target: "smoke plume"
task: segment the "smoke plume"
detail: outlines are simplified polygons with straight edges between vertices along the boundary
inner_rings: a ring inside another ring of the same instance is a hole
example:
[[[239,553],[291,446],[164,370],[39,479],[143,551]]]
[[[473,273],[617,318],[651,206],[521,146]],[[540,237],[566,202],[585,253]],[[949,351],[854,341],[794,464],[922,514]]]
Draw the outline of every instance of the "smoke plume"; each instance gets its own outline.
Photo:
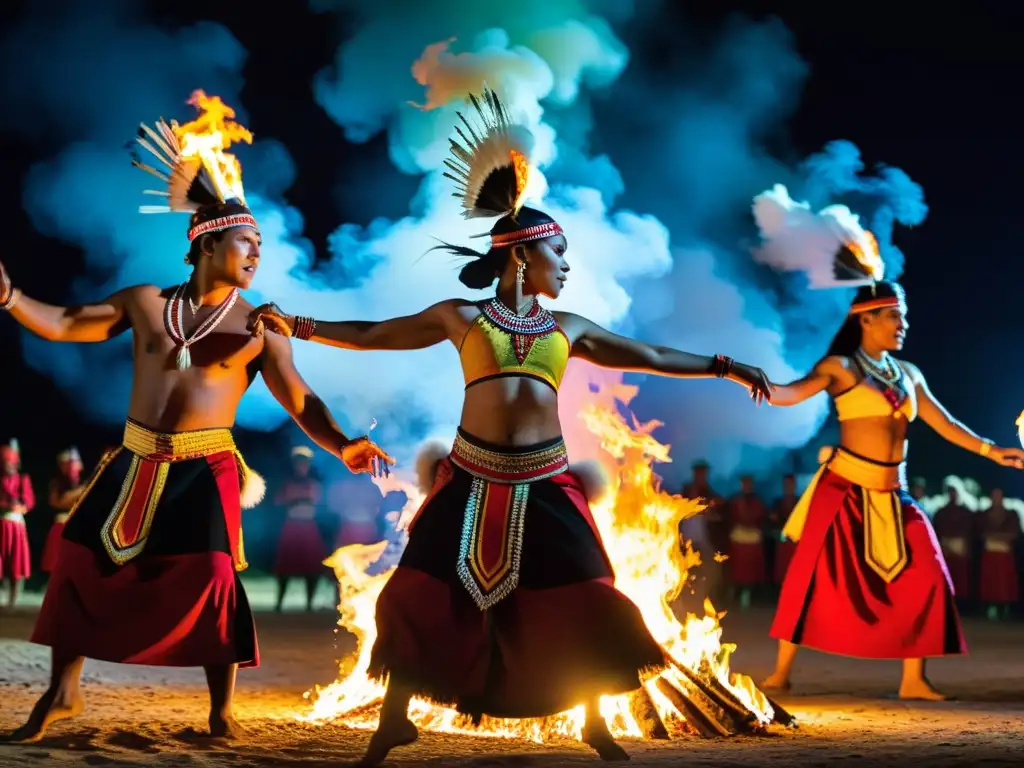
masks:
[[[659,21],[656,2],[617,3],[597,0],[527,0],[511,5],[462,1],[312,0],[311,10],[344,20],[347,37],[313,82],[315,98],[349,141],[360,143],[386,131],[389,151],[376,175],[413,174],[422,179],[411,201],[380,200],[381,209],[408,211],[400,219],[341,224],[328,242],[331,259],[313,266],[311,246],[302,239],[302,216],[281,199],[296,172],[283,146],[260,136],[238,99],[245,52],[227,30],[207,22],[172,31],[154,28],[126,1],[54,17],[32,14],[3,39],[5,109],[0,126],[63,143],[62,152],[35,167],[26,182],[24,202],[40,231],[83,246],[91,275],[75,287],[76,298],[93,297],[134,282],[175,283],[184,279],[184,220],[173,215],[144,217],[134,213],[147,179],[127,164],[122,146],[140,120],[191,117],[182,102],[195,87],[222,96],[257,137],[254,147],[239,150],[248,197],[262,226],[265,256],[250,301],[270,296],[286,309],[327,319],[376,319],[409,314],[454,295],[480,299],[457,283],[455,264],[428,250],[438,239],[467,244],[489,224],[464,221],[440,171],[452,126],[466,94],[487,84],[500,92],[514,116],[532,128],[547,186],[539,205],[558,219],[568,234],[571,277],[558,306],[626,334],[699,353],[721,352],[764,368],[775,381],[797,377],[820,354],[841,317],[842,300],[756,262],[748,242],[757,234],[749,212],[754,196],[780,182],[818,210],[841,199],[870,223],[888,260],[899,256],[891,244],[893,223],[918,223],[926,211],[919,188],[896,168],[865,178],[855,147],[838,141],[802,164],[787,165],[764,149],[792,111],[807,71],[785,29],[777,22],[730,21],[710,46],[680,29],[679,44],[693,55],[658,68],[639,55]],[[447,346],[411,353],[356,353],[297,343],[296,365],[349,429],[363,430],[376,418],[375,437],[408,463],[423,438],[450,438],[461,409],[462,380],[455,351]],[[721,472],[771,470],[785,450],[804,445],[823,423],[825,404],[755,411],[735,384],[628,377],[641,388],[634,405],[645,418],[662,418],[677,466],[703,454]],[[29,362],[52,376],[95,418],[120,422],[126,409],[131,346],[122,339],[114,344],[81,346],[26,343]],[[245,399],[238,423],[260,429],[275,429],[287,416],[259,383]],[[588,396],[592,371],[575,365],[561,407],[569,423],[573,404]],[[622,381],[617,374],[600,373],[607,386]],[[32,43],[46,33],[46,49]]]

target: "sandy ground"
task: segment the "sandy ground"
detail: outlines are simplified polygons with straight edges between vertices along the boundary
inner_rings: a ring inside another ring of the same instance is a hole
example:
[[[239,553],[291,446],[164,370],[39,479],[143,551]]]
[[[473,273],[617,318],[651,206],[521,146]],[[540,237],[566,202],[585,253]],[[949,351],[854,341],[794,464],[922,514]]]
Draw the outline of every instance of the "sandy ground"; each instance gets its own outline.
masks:
[[[898,678],[897,664],[838,659],[807,652],[798,667],[793,694],[778,698],[801,722],[798,729],[775,729],[770,735],[718,741],[623,742],[637,766],[883,765],[1011,765],[1024,763],[1024,625],[991,625],[977,620],[966,625],[972,653],[968,659],[938,661],[931,668],[934,682],[960,697],[955,703],[906,704],[891,696]],[[314,684],[333,681],[337,661],[354,646],[350,635],[335,632],[332,612],[257,614],[264,666],[240,674],[238,715],[250,733],[243,743],[211,743],[199,736],[207,713],[202,671],[121,666],[89,661],[84,672],[87,711],[76,721],[58,724],[43,742],[28,746],[0,744],[0,766],[231,766],[316,768],[343,765],[360,757],[369,733],[334,726],[313,726],[296,721],[294,714],[304,712],[302,693]],[[425,734],[416,745],[394,752],[390,764],[405,766],[472,766],[476,768],[600,764],[588,749],[570,742],[540,745],[494,739]],[[48,650],[28,643],[38,597],[14,613],[0,616],[0,732],[17,726],[41,691],[48,671]],[[770,669],[775,648],[766,635],[771,616],[768,610],[756,609],[746,614],[732,613],[725,618],[725,639],[740,645],[732,667],[758,678]],[[269,607],[272,592],[260,581],[249,588],[256,610]],[[325,587],[320,601],[330,600]]]

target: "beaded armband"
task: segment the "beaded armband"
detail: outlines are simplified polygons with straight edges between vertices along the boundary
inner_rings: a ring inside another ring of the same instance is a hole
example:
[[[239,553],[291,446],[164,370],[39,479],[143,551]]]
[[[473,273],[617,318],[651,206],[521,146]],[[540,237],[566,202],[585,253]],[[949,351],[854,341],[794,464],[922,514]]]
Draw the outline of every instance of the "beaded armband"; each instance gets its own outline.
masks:
[[[732,369],[734,362],[732,358],[718,354],[717,353],[713,358],[711,371],[717,378],[723,378],[729,375]]]
[[[313,336],[316,326],[316,320],[310,317],[297,316],[295,322],[294,337],[301,340],[307,340]]]

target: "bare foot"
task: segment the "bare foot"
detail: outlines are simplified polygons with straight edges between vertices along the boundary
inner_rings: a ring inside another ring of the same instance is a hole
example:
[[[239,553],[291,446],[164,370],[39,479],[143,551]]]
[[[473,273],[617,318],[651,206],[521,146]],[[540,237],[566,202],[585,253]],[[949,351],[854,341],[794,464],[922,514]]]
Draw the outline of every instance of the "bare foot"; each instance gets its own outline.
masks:
[[[225,715],[215,715],[211,714],[209,718],[210,737],[214,738],[233,739],[238,739],[244,737],[247,733],[245,728],[240,725],[233,715],[229,714]]]
[[[390,751],[395,748],[411,744],[418,739],[418,731],[415,725],[406,718],[389,724],[382,723],[371,737],[367,752],[357,766],[375,766],[384,761]]]
[[[594,749],[603,761],[627,761],[631,759],[627,752],[618,744],[614,740],[611,734],[603,723],[595,727],[585,727],[582,736],[582,741]]]
[[[776,673],[774,673],[760,683],[760,687],[764,689],[780,691],[787,691],[791,689],[791,684],[789,678]]]
[[[899,698],[907,700],[946,701],[950,699],[950,697],[938,691],[925,679],[910,681],[902,681],[899,690]]]
[[[30,714],[27,722],[5,737],[4,741],[28,743],[39,741],[44,735],[49,726],[56,722],[74,717],[81,713],[84,709],[84,699],[79,693],[72,697],[68,703],[58,699],[58,690],[49,688],[38,701]]]

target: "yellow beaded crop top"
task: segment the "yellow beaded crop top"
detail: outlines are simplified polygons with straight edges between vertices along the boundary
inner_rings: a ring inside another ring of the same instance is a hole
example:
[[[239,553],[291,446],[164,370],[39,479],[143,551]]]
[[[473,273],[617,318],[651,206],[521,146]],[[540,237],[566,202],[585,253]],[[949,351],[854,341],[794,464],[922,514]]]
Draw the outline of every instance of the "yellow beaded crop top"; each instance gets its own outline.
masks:
[[[526,315],[519,316],[495,298],[480,305],[481,313],[466,333],[459,348],[466,388],[486,380],[508,376],[525,376],[544,382],[557,391],[567,365],[572,345],[549,311],[540,307],[536,300]]]
[[[862,418],[890,417],[912,421],[917,417],[917,398],[914,384],[898,362],[889,360],[885,370],[873,367],[858,354],[853,358],[862,375],[862,380],[849,389],[836,396],[834,400],[837,412],[839,422]]]

